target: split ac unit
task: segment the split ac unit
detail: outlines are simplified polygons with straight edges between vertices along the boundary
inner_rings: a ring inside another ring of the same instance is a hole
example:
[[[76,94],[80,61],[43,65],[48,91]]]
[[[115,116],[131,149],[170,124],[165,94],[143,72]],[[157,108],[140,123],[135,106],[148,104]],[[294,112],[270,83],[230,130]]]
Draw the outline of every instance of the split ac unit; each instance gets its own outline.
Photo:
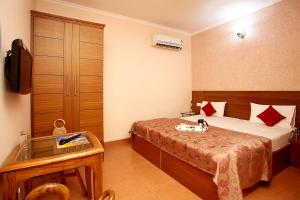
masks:
[[[164,48],[173,49],[181,50],[183,46],[183,41],[181,39],[173,38],[171,37],[158,34],[154,34],[153,37],[152,45],[156,47],[160,47]]]

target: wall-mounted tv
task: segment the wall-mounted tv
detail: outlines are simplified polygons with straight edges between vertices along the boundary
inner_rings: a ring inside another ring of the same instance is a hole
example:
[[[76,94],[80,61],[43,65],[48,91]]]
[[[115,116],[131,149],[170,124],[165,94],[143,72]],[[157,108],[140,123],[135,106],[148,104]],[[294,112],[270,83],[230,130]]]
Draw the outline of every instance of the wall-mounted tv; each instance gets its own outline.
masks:
[[[11,50],[8,51],[5,60],[5,73],[7,81],[12,92],[23,94],[27,94],[31,92],[32,72],[32,57],[30,54],[29,50],[26,48],[21,39],[17,39],[12,42],[12,45]]]

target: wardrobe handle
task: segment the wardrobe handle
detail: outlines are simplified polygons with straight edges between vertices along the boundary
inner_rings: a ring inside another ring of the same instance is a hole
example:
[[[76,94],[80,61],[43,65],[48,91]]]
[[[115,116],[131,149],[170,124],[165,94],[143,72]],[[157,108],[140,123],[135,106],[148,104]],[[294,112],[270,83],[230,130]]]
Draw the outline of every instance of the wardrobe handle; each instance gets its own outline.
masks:
[[[69,76],[66,76],[66,81],[67,79],[66,86],[66,95],[69,96],[70,94],[70,89]]]
[[[74,93],[76,97],[77,95],[77,88],[78,90],[77,85],[77,76],[75,76],[74,80],[75,84],[74,82],[75,87],[74,88]]]

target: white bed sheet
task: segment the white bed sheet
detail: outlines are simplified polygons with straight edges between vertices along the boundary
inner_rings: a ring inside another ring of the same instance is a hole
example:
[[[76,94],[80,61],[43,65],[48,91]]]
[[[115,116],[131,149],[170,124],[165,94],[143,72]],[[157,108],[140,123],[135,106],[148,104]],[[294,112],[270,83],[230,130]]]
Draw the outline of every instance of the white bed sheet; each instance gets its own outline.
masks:
[[[242,132],[254,135],[262,136],[268,138],[272,140],[272,150],[273,152],[282,148],[289,144],[289,138],[291,133],[293,129],[292,128],[274,127],[269,127],[263,124],[251,122],[248,120],[244,120],[235,118],[225,117],[222,118],[218,117],[208,117],[201,115],[196,115],[192,116],[186,117],[181,118],[190,121],[197,122],[199,118],[200,119],[205,119],[208,123],[210,125],[226,129]]]

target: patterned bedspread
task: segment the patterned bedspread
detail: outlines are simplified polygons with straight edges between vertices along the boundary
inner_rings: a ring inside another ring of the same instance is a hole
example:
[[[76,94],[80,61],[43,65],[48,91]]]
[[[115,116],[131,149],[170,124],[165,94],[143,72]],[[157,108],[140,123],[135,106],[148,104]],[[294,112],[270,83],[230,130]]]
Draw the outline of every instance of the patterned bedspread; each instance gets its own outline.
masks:
[[[180,132],[175,129],[175,125],[182,123],[189,124],[196,124],[196,123],[176,118],[173,119],[162,118],[135,122],[132,126],[131,132],[136,134],[174,156],[204,171],[213,175],[213,180],[216,184],[218,188],[218,195],[221,200],[236,200],[243,199],[242,193],[242,189],[252,186],[261,180],[267,181],[271,179],[272,159],[272,147],[270,139],[211,126],[205,133],[191,132]]]

